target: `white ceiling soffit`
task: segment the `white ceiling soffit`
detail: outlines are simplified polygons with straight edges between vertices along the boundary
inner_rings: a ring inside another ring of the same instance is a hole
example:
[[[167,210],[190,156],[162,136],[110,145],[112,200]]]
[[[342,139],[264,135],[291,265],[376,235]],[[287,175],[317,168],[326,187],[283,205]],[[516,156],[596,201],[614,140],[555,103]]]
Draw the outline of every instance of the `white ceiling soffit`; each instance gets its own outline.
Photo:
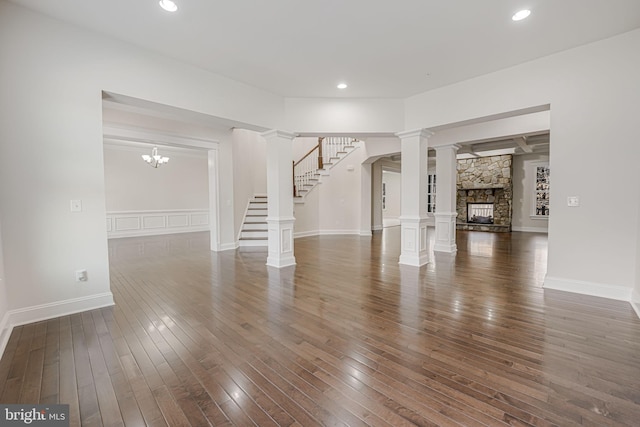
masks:
[[[307,1],[291,0],[251,0],[219,2],[208,0],[175,0],[179,10],[172,14],[161,9],[156,0],[111,0],[104,2],[81,0],[10,0],[15,3],[109,36],[177,59],[282,96],[291,97],[371,97],[402,98],[508,67],[635,29],[640,27],[640,0],[490,0],[404,0],[400,1],[342,0]],[[531,9],[531,17],[515,23],[510,16],[523,7]],[[345,80],[350,86],[341,92],[335,85]]]
[[[137,116],[139,120],[146,120],[153,123],[148,127],[157,128],[160,121],[170,121],[173,126],[182,125],[190,125],[199,132],[205,132],[226,131],[235,128],[239,128],[262,132],[269,130],[266,128],[233,120],[217,117],[180,108],[104,91],[102,97],[105,114],[104,121],[110,121],[127,120],[133,117]]]

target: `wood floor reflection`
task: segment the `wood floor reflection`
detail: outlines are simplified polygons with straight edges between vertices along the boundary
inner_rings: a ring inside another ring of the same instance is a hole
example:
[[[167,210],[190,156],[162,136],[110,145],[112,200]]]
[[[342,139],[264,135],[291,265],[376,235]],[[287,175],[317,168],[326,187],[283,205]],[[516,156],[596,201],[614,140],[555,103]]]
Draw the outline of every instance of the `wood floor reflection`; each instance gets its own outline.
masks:
[[[0,403],[70,403],[72,425],[315,426],[402,426],[549,425],[636,426],[640,424],[640,323],[628,303],[541,289],[547,254],[546,236],[540,234],[459,232],[457,257],[439,256],[422,269],[398,266],[400,227],[390,227],[370,239],[356,236],[305,237],[294,241],[297,266],[279,270],[265,266],[266,251],[242,250],[213,253],[208,250],[208,232],[109,241],[112,289],[117,306],[15,328],[0,364]]]

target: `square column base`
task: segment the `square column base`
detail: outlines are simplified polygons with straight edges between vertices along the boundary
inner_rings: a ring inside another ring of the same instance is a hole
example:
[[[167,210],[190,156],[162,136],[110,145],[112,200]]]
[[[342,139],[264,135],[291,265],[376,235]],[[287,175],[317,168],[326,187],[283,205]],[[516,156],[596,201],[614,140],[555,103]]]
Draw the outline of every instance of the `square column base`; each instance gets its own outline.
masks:
[[[457,253],[456,234],[456,224],[457,212],[449,212],[441,213],[435,212],[435,231],[436,235],[435,237],[434,252],[441,252],[454,254]]]
[[[399,260],[399,264],[422,267],[429,262],[427,230],[428,217],[405,217],[400,217],[401,227],[401,254]]]
[[[295,218],[267,218],[268,228],[268,255],[266,265],[278,268],[282,268],[296,264],[293,247],[293,238]]]

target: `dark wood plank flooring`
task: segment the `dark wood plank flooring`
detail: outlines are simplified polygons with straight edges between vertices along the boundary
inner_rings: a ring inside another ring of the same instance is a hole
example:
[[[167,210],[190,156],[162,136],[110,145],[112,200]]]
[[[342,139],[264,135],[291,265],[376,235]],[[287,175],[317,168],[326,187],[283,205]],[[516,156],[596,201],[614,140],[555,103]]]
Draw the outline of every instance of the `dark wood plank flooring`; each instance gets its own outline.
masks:
[[[370,239],[353,236],[308,237],[295,240],[297,267],[279,270],[265,266],[266,250],[243,250],[213,253],[208,250],[208,233],[110,240],[111,280],[116,306],[15,328],[0,364],[0,403],[70,403],[71,425],[183,426],[501,426],[640,426],[640,323],[628,303],[540,289],[546,268],[546,236],[540,234],[459,232],[457,257],[440,256],[422,269],[399,266],[399,227],[392,227]]]

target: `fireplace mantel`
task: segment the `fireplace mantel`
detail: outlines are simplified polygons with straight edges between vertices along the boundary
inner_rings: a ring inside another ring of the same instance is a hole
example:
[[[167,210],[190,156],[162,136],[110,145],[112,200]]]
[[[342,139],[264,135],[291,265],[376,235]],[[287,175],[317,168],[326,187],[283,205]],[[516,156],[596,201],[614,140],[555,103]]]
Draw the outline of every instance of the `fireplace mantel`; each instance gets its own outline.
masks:
[[[485,185],[481,184],[478,184],[473,186],[467,187],[461,187],[457,189],[460,190],[464,191],[477,190],[488,190],[503,189],[511,187],[509,186],[497,184],[489,184]]]

